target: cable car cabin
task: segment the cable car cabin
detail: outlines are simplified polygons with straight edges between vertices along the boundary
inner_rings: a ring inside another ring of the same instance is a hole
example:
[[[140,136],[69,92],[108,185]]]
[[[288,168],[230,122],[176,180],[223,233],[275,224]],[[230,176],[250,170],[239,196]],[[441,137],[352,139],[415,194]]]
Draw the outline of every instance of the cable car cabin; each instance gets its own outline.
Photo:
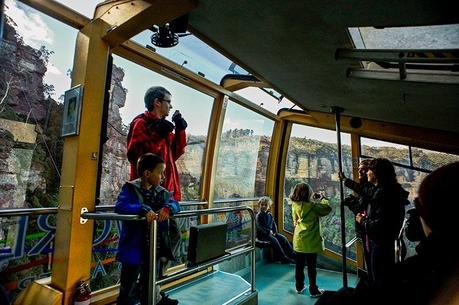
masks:
[[[388,158],[395,167],[398,182],[409,194],[410,203],[416,197],[419,184],[430,172],[446,164],[459,161],[459,15],[450,7],[431,1],[368,4],[362,1],[324,2],[172,0],[93,1],[47,0],[1,0],[0,47],[0,282],[2,304],[73,304],[79,282],[89,283],[92,293],[85,302],[93,304],[115,304],[119,289],[120,265],[116,256],[122,218],[113,213],[118,194],[130,175],[126,144],[130,121],[145,110],[144,93],[152,86],[162,86],[171,92],[173,110],[178,109],[187,123],[185,153],[175,161],[179,172],[182,211],[175,216],[181,237],[174,251],[177,260],[164,266],[163,275],[153,268],[153,282],[182,304],[313,304],[313,298],[295,293],[294,266],[269,261],[255,245],[254,211],[258,211],[258,198],[269,195],[275,204],[270,208],[280,232],[291,241],[294,227],[289,196],[297,182],[305,182],[328,198],[333,211],[321,219],[325,249],[318,257],[318,285],[328,291],[356,285],[357,277],[366,273],[361,240],[356,237],[354,215],[340,203],[351,191],[341,185],[338,172],[357,180],[359,160],[371,158]],[[214,223],[227,223],[226,254],[192,267],[186,265],[190,226]],[[407,257],[414,255],[416,243],[407,241]]]

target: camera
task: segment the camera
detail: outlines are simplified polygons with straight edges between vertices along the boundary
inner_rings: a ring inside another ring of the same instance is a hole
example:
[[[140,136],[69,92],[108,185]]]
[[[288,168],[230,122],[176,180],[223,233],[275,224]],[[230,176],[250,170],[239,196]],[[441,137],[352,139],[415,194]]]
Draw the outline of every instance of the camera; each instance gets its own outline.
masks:
[[[319,199],[323,196],[319,193],[317,192],[313,194],[313,199]]]

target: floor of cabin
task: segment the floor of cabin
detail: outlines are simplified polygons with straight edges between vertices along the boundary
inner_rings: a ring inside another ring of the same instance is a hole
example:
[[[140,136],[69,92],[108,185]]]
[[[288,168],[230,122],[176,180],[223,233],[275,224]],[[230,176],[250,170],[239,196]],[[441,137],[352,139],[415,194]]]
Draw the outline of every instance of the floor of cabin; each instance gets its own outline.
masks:
[[[179,300],[179,304],[186,305],[192,305],[196,304],[203,305],[238,304],[237,300],[225,303],[239,293],[250,288],[249,282],[250,278],[250,273],[243,275],[245,281],[239,276],[217,271],[215,273],[201,278],[195,281],[176,288],[169,291],[170,297]],[[294,264],[263,263],[257,263],[256,270],[256,288],[258,292],[258,305],[294,305],[298,304],[305,305],[313,304],[318,300],[310,297],[307,288],[303,294],[298,294],[295,289],[295,282],[294,278],[295,268]],[[336,290],[342,287],[342,273],[328,270],[318,269],[317,283],[320,288],[327,290]],[[348,282],[350,287],[355,286],[356,280],[356,275],[352,274],[348,274]],[[306,280],[305,284],[307,287],[307,272],[305,268]]]
[[[256,285],[258,292],[258,305],[294,305],[298,304],[305,305],[314,304],[318,300],[310,297],[307,288],[303,294],[297,294],[295,287],[295,266],[273,263],[265,263],[267,264],[257,265],[256,274]],[[318,269],[317,279],[317,283],[320,288],[327,290],[337,290],[342,287],[342,273],[328,270]],[[348,274],[348,285],[354,288],[358,277],[354,274]],[[306,281],[305,284],[307,287],[307,272],[305,268]]]

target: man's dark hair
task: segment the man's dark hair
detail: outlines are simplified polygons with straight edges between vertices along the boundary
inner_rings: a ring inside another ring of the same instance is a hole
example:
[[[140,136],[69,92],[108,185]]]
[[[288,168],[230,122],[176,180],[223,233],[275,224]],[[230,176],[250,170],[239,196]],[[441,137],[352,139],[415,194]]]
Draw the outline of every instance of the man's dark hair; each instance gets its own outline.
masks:
[[[165,163],[163,159],[157,155],[152,153],[147,153],[145,154],[144,154],[140,157],[139,158],[137,162],[137,171],[139,176],[142,176],[144,171],[147,170],[153,171],[157,166],[159,164]]]
[[[148,111],[152,111],[154,107],[154,102],[156,98],[160,99],[164,98],[166,94],[171,95],[171,94],[168,90],[163,87],[159,86],[154,86],[149,88],[146,92],[144,97],[145,107],[146,107]]]

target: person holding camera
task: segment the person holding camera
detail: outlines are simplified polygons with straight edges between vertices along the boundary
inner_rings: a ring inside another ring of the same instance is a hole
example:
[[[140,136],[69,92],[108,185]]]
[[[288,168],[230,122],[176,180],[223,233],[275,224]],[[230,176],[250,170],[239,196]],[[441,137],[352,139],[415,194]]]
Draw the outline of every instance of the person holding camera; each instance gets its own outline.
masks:
[[[138,158],[146,153],[153,153],[159,155],[166,163],[165,176],[162,186],[172,193],[173,200],[181,201],[180,180],[175,162],[184,152],[186,144],[186,134],[187,122],[183,119],[182,115],[178,110],[172,115],[172,123],[166,119],[172,109],[171,100],[171,93],[163,87],[155,86],[150,88],[146,91],[144,99],[146,110],[145,112],[135,117],[131,123],[127,139],[127,153],[128,159],[131,165],[130,172],[130,179],[133,180],[139,177],[136,168]]]
[[[459,214],[459,201],[457,196],[452,196],[452,191],[459,187],[459,162],[453,162],[437,169],[425,177],[418,188],[418,197],[414,202],[416,212],[414,230],[408,234],[414,239],[420,239],[420,243],[416,250],[416,254],[396,264],[392,285],[390,290],[379,287],[365,288],[343,288],[332,294],[324,296],[315,305],[365,305],[369,304],[382,305],[390,304],[399,305],[415,304],[420,305],[456,305],[459,298],[458,288],[459,278],[459,256],[450,246],[457,240],[458,233],[457,218]],[[422,229],[423,236],[420,236],[419,223]]]
[[[374,185],[368,181],[367,174],[371,159],[360,160],[358,171],[358,182],[351,179],[346,178],[343,172],[339,172],[339,178],[343,181],[345,186],[353,190],[358,195],[349,195],[344,199],[343,204],[348,207],[355,216],[359,213],[366,216],[369,203],[375,189]],[[364,227],[356,221],[355,224],[355,228],[356,236],[362,240],[365,261],[367,270],[371,270],[371,263],[369,245],[368,237],[365,232]],[[368,272],[367,279],[371,284],[372,281],[371,272]],[[359,281],[359,284],[367,283],[364,278],[363,281]]]
[[[409,204],[408,197],[409,193],[403,189],[397,181],[394,167],[388,159],[380,158],[372,159],[367,173],[368,181],[373,184],[375,188],[369,201],[369,205],[368,214],[357,213],[356,220],[365,230],[370,258],[370,268],[371,280],[370,285],[378,289],[390,287],[394,277],[394,270],[396,259],[396,255],[394,244],[398,240],[400,231],[405,217],[405,205]]]
[[[294,188],[290,196],[292,204],[292,214],[294,226],[293,248],[296,253],[295,284],[297,293],[302,294],[305,289],[304,278],[305,280],[304,269],[307,262],[309,285],[309,292],[311,297],[315,298],[319,297],[323,294],[324,290],[319,288],[316,282],[317,272],[316,268],[317,260],[317,254],[323,251],[324,247],[324,242],[321,233],[319,218],[328,214],[332,211],[328,201],[322,193],[314,193],[309,185],[305,183],[299,183]]]

